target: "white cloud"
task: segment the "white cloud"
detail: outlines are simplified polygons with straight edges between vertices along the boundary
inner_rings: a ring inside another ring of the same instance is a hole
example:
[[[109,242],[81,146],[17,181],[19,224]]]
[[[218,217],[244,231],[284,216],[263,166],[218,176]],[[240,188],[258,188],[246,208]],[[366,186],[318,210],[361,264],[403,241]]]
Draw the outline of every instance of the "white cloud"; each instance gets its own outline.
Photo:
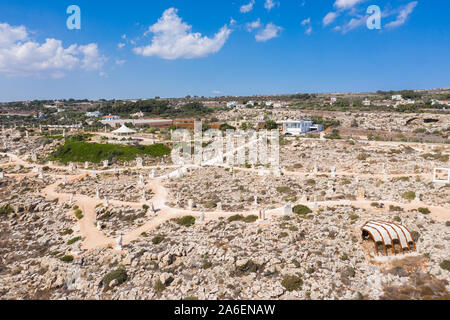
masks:
[[[366,0],[336,0],[336,1],[334,4],[335,7],[339,9],[347,9],[352,8],[356,5]]]
[[[126,60],[117,60],[115,61],[116,65],[121,66],[124,64],[125,64]]]
[[[279,37],[279,33],[284,29],[280,27],[273,24],[274,23],[268,23],[265,28],[260,30],[255,36],[255,39],[259,42],[265,42],[269,40],[274,38]]]
[[[313,30],[312,26],[308,26],[308,27],[305,32],[306,35],[311,35]]]
[[[42,44],[30,39],[30,38],[25,26],[11,26],[6,23],[0,23],[0,73],[9,76],[50,76],[56,78],[63,77],[67,72],[75,69],[90,70],[97,70],[101,68],[107,59],[99,53],[97,44],[93,43],[86,45],[79,46],[74,44],[66,48],[62,47],[62,41],[49,38]]]
[[[330,12],[323,18],[323,22],[324,26],[326,26],[334,22],[339,15],[337,12]]]
[[[385,25],[386,28],[393,28],[398,27],[404,24],[409,16],[414,10],[418,3],[418,1],[414,1],[409,3],[400,10],[400,12],[395,20]]]
[[[344,34],[365,24],[367,20],[367,16],[363,16],[358,18],[353,18],[347,23],[339,29]]]
[[[209,38],[198,33],[192,33],[192,26],[183,22],[177,14],[178,10],[174,8],[170,8],[165,11],[157,23],[149,27],[148,33],[154,34],[151,44],[143,47],[138,47],[134,49],[134,53],[145,56],[156,56],[165,59],[172,60],[182,58],[190,59],[204,57],[217,52],[224,46],[231,32],[227,25],[223,27],[215,34],[213,38]]]
[[[247,13],[253,10],[254,4],[255,4],[255,0],[251,0],[250,3],[246,4],[247,5],[242,5],[240,8],[240,12],[243,13]]]
[[[303,25],[304,26],[311,23],[311,18],[308,18],[304,20],[300,23]]]
[[[247,23],[246,26],[247,31],[250,32],[261,27],[262,25],[259,18],[256,21]]]
[[[213,94],[216,95],[222,95],[223,93],[221,91],[217,90],[213,90]]]
[[[264,6],[268,11],[272,10],[276,5],[279,5],[279,3],[277,2],[272,1],[274,0],[266,0]]]
[[[119,43],[118,46],[119,49],[121,49],[127,45],[124,43]]]
[[[311,25],[311,19],[310,17],[306,19],[301,22],[302,27],[303,26],[306,26],[305,34],[307,35],[311,35],[313,30],[312,26]]]

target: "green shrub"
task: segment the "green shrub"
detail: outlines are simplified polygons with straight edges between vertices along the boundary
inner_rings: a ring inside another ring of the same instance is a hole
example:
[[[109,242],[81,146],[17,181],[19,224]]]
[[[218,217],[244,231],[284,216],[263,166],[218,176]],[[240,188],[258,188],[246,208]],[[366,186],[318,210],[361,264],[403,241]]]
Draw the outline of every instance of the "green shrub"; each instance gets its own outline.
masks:
[[[155,236],[152,240],[152,243],[155,245],[162,243],[165,239],[165,237],[160,235],[157,235],[159,236]]]
[[[71,255],[66,255],[60,259],[62,260],[60,261],[66,262],[64,263],[69,263],[73,261],[74,259],[75,258]]]
[[[198,297],[194,296],[189,296],[182,299],[185,301],[193,301],[198,300]]]
[[[251,260],[250,260],[245,264],[241,266],[237,267],[236,267],[235,271],[237,275],[243,275],[251,273],[255,273],[263,270],[263,266],[255,263]]]
[[[208,269],[212,267],[213,265],[210,261],[206,260],[204,260],[202,266],[203,269]]]
[[[417,194],[413,191],[409,191],[404,193],[403,192],[402,197],[405,199],[411,201],[415,199],[416,195]]]
[[[431,213],[431,212],[428,208],[424,208],[420,207],[422,208],[418,208],[418,212],[423,213],[421,214],[427,215]]]
[[[114,280],[117,280],[118,284],[119,285],[123,283],[128,280],[128,276],[126,270],[123,268],[119,268],[117,269],[112,271],[103,277],[102,282],[105,287],[108,287],[110,283]]]
[[[281,187],[277,187],[276,189],[278,193],[288,193],[292,190],[287,186],[279,186]]]
[[[76,237],[72,239],[71,239],[66,243],[69,245],[71,245],[75,243],[76,242],[80,241],[82,238],[83,237],[80,236]]]
[[[155,291],[159,293],[160,292],[164,291],[166,287],[165,286],[161,281],[160,279],[157,279],[154,283],[153,287]]]
[[[82,211],[80,209],[76,209],[74,213],[77,219],[80,220],[84,217]]]
[[[445,260],[440,263],[440,267],[445,270],[450,271],[450,262],[449,260]]]
[[[246,217],[245,216],[244,222],[248,223],[252,223],[256,221],[257,221],[258,217],[259,216],[254,215],[250,215]]]
[[[357,157],[358,160],[363,161],[367,160],[370,156],[369,154],[363,153],[361,155],[360,153]]]
[[[59,234],[62,236],[69,235],[73,234],[73,230],[71,229],[67,229]]]
[[[419,241],[420,237],[420,236],[419,232],[415,231],[412,231],[411,234],[414,241],[415,242],[417,243]]]
[[[301,290],[302,284],[303,286],[303,281],[300,277],[296,276],[286,276],[282,281],[281,283],[284,288],[288,291],[290,292],[296,290]]]
[[[243,221],[244,219],[244,217],[243,216],[239,214],[240,215],[234,215],[228,218],[228,222]]]
[[[179,219],[178,219],[177,223],[182,226],[189,227],[195,224],[196,219],[192,216],[186,216]]]
[[[6,205],[2,207],[0,207],[0,215],[7,215],[13,213],[14,213],[14,209],[8,204],[9,205]]]
[[[208,202],[203,206],[208,209],[212,209],[217,207],[217,203],[213,201],[210,201]]]
[[[297,205],[293,208],[293,212],[296,214],[301,215],[306,215],[313,212],[309,207],[302,205]]]
[[[162,144],[156,144],[148,146],[126,146],[106,144],[90,143],[83,141],[76,141],[72,139],[68,139],[64,145],[59,147],[49,156],[49,160],[58,160],[64,163],[73,162],[84,162],[99,163],[104,160],[111,160],[114,158],[125,161],[132,161],[139,155],[148,155],[156,158],[171,154],[171,149]]]
[[[349,258],[347,254],[345,253],[339,258],[343,261],[345,261],[349,260]]]
[[[404,210],[401,208],[402,207],[390,205],[389,210],[392,212],[400,212]]]

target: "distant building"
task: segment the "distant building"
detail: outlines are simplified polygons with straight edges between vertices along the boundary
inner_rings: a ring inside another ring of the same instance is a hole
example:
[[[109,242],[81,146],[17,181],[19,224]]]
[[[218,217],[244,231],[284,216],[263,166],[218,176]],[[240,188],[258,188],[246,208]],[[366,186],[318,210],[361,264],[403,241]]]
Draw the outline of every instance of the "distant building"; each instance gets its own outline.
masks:
[[[143,118],[145,116],[143,112],[141,111],[134,114],[131,114],[132,117]]]
[[[362,102],[364,106],[371,106],[371,101],[367,99],[366,99]]]
[[[98,112],[100,111],[95,111],[93,112],[88,112],[85,114],[87,118],[88,117],[93,118],[97,118],[102,116],[102,113]]]
[[[112,115],[108,115],[103,117],[103,121],[117,121],[121,119],[120,116]]]
[[[111,120],[104,119],[100,121],[101,123],[105,125],[109,125],[112,127],[119,127],[127,123],[131,123],[133,126],[138,127],[147,126],[155,128],[168,128],[173,125],[173,120],[167,119],[125,119],[121,120],[119,116],[119,119],[109,119]]]
[[[314,124],[313,121],[307,120],[287,120],[289,121],[284,121],[282,122],[283,130],[283,134],[287,135],[296,136],[303,134],[318,132],[323,131],[323,126]]]
[[[324,102],[327,104],[333,105],[336,101],[337,103],[337,98],[333,98],[335,97],[331,98],[329,99],[331,100],[325,100]]]
[[[228,102],[227,105],[228,108],[232,108],[236,106],[237,106],[237,102],[235,101],[231,101],[233,102]]]
[[[433,99],[431,104],[434,105],[445,105],[450,106],[450,101],[442,101]]]
[[[403,99],[402,95],[393,95],[392,98],[393,101],[402,101]]]

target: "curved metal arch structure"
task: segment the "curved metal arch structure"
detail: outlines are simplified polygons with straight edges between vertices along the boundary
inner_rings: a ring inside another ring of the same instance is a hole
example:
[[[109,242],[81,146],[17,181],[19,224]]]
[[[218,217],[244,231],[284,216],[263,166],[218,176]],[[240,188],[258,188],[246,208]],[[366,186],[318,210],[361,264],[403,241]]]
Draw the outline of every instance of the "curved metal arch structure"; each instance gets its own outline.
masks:
[[[371,220],[362,227],[363,235],[365,231],[371,237],[375,244],[375,248],[378,255],[379,252],[378,247],[379,242],[383,244],[385,254],[388,255],[388,247],[391,247],[394,254],[397,254],[395,247],[396,244],[400,245],[402,252],[405,250],[412,251],[416,251],[416,246],[414,240],[410,231],[404,226],[395,223],[378,220]]]

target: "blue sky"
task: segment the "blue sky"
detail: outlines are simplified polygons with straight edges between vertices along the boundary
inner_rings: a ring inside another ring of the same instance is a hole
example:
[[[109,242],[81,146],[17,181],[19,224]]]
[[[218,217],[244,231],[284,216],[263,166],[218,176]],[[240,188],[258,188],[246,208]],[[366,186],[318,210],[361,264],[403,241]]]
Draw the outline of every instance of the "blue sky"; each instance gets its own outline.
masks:
[[[141,1],[62,1],[0,0],[0,101],[73,98],[110,99],[165,97],[268,94],[306,92],[362,92],[380,90],[450,87],[450,2],[445,0],[390,0],[293,0],[175,1],[163,0]],[[382,10],[381,30],[370,30],[366,27],[367,9],[371,5],[378,5]],[[74,4],[81,8],[81,30],[67,30],[67,7]]]

